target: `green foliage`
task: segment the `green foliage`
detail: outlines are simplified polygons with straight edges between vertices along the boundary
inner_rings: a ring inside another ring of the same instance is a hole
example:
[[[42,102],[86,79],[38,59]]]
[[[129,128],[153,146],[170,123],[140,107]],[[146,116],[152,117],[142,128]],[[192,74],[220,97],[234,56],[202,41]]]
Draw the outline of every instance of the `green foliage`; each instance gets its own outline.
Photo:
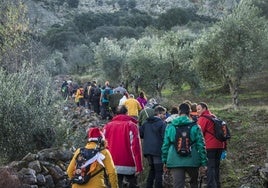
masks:
[[[259,10],[251,4],[251,1],[242,1],[230,16],[228,16],[208,30],[209,31],[204,32],[201,38],[195,42],[195,55],[196,67],[201,76],[206,80],[213,80],[223,84],[228,83],[233,99],[233,104],[237,106],[238,88],[240,85],[242,78],[257,71],[262,67],[262,63],[267,59],[267,55],[263,52],[267,51],[267,23],[259,16],[260,14]]]
[[[102,26],[93,30],[89,33],[90,39],[91,37],[92,42],[98,43],[102,38],[109,38],[113,39],[113,38],[117,39],[121,39],[125,37],[130,38],[139,38],[143,32],[144,30],[143,28],[139,27],[140,28],[135,28],[124,26],[119,27],[115,26]]]
[[[48,58],[43,62],[44,66],[49,73],[53,76],[55,76],[59,74],[64,74],[68,73],[68,66],[64,58],[62,53],[58,51],[54,51],[53,54],[51,54],[49,58]]]
[[[52,50],[62,50],[66,49],[67,46],[71,45],[75,45],[81,43],[82,41],[80,37],[80,35],[74,28],[73,30],[72,24],[70,27],[67,25],[63,26],[55,26],[53,27],[49,30],[47,32],[43,37],[42,40],[44,44],[49,46]]]
[[[23,62],[24,58],[21,54],[26,50],[22,45],[27,41],[27,37],[26,33],[28,32],[28,20],[26,16],[26,10],[25,6],[20,0],[10,1],[6,0],[2,0],[0,4],[0,66],[6,70],[10,72],[14,72],[18,71],[21,66],[21,62]]]
[[[67,56],[67,61],[69,62],[68,67],[68,72],[72,74],[77,73],[81,75],[84,73],[86,73],[89,69],[90,68],[94,69],[94,58],[93,49],[85,45],[80,45],[82,46],[76,46],[69,49],[69,52]]]
[[[67,2],[70,8],[78,8],[79,2],[79,0],[67,0]]]
[[[19,73],[9,74],[1,70],[0,73],[0,79],[1,89],[0,93],[1,97],[0,102],[0,130],[0,146],[1,152],[0,156],[9,160],[17,160],[36,149],[40,149],[52,146],[56,140],[56,125],[58,122],[57,111],[54,106],[55,99],[55,95],[51,80],[41,67],[40,69],[30,70],[23,70]]]

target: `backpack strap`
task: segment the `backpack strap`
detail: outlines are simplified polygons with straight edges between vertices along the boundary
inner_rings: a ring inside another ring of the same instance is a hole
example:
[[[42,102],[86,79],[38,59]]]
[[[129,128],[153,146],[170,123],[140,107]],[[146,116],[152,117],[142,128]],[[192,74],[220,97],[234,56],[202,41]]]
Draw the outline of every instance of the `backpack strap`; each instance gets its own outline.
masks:
[[[214,122],[212,118],[214,117],[211,116],[203,115],[200,117],[204,117],[212,122],[213,122],[213,127],[214,125],[215,127]],[[206,132],[207,132],[213,136],[215,137],[215,134],[214,134],[206,129],[205,128],[204,136]]]

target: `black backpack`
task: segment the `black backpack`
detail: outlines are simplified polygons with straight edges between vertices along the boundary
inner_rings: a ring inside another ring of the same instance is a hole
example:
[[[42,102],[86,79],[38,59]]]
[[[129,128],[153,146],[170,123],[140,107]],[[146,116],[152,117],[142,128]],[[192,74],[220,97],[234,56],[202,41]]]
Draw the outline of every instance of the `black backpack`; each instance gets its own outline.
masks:
[[[186,125],[176,127],[176,131],[175,142],[175,148],[177,152],[179,155],[184,157],[191,156],[191,149],[194,142],[191,141],[190,136],[190,132],[193,125],[196,125],[196,122],[190,122],[192,123],[184,124]]]
[[[93,96],[98,97],[101,95],[101,89],[99,87],[95,87],[93,91]]]
[[[86,162],[97,154],[100,150],[99,148],[90,149],[84,148],[80,148],[80,151],[76,158],[76,166],[74,176],[71,181],[73,183],[75,183],[81,185],[86,184],[92,178],[105,169],[103,168],[102,168],[93,174],[94,173],[89,173],[90,168],[91,164],[90,164],[85,167],[82,166],[86,163]]]
[[[202,116],[210,120],[214,123],[214,134],[208,131],[205,131],[212,135],[217,139],[220,141],[224,142],[225,141],[229,140],[231,137],[230,131],[225,121],[222,120],[216,117],[208,116]]]

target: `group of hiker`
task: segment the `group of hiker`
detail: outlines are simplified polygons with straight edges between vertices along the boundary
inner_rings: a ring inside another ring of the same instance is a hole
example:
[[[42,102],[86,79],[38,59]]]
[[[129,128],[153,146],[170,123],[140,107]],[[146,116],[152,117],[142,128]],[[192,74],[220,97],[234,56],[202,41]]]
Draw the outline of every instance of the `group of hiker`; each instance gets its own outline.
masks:
[[[220,167],[221,155],[226,149],[226,141],[220,141],[215,137],[214,122],[207,117],[215,118],[216,116],[210,112],[207,104],[203,102],[197,104],[187,100],[176,106],[172,107],[169,112],[153,98],[147,100],[144,92],[140,92],[139,97],[135,98],[133,94],[129,94],[122,85],[112,89],[107,81],[102,89],[100,89],[99,104],[101,117],[109,121],[102,127],[91,127],[87,133],[87,141],[85,149],[80,148],[76,150],[68,168],[67,173],[72,183],[72,188],[87,187],[103,187],[120,188],[124,187],[135,188],[139,187],[138,175],[144,171],[144,167],[143,156],[146,160],[148,165],[148,174],[146,180],[146,188],[164,188],[165,178],[168,173],[171,182],[169,187],[178,188],[185,188],[187,175],[190,179],[189,183],[192,188],[197,188],[203,177],[206,177],[206,187],[211,188],[220,188]],[[93,106],[93,111],[97,112],[89,95],[89,101]],[[80,101],[76,101],[77,105],[81,105]],[[116,105],[111,104],[114,99]],[[97,83],[92,83],[91,88]]]

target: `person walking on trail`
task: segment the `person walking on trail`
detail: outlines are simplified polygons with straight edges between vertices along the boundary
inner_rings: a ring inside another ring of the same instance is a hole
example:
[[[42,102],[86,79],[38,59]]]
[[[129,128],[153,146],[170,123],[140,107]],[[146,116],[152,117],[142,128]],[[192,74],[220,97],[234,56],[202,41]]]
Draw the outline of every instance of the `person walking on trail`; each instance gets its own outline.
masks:
[[[205,116],[214,117],[216,117],[210,111],[207,104],[203,102],[199,102],[197,106],[197,110],[199,117],[197,122],[200,126],[202,130],[205,140],[208,160],[207,181],[207,188],[219,188],[221,187],[220,180],[220,160],[222,152],[226,147],[226,142],[219,141],[213,134],[214,133],[214,123]]]
[[[110,95],[109,98],[109,107],[110,107],[112,111],[112,112],[113,117],[116,113],[116,110],[119,105],[119,102],[122,97],[123,97],[123,93],[122,95],[118,90],[117,92]]]
[[[84,89],[82,85],[77,89],[75,96],[75,103],[76,103],[78,107],[83,106],[85,105],[84,98]]]
[[[100,108],[101,112],[100,112],[102,119],[104,119],[111,118],[111,116],[109,112],[109,94],[110,96],[113,92],[113,91],[110,86],[108,81],[106,81],[105,84],[104,88],[101,93],[100,100]]]
[[[94,128],[90,128],[88,132],[87,139],[88,139],[85,148],[88,149],[94,149],[100,147],[100,149],[98,152],[95,156],[96,157],[90,167],[90,172],[95,175],[91,177],[87,183],[83,185],[80,185],[76,183],[72,183],[72,188],[81,188],[85,187],[92,188],[106,188],[104,175],[105,171],[108,176],[109,181],[110,185],[111,188],[118,188],[118,181],[116,172],[113,160],[111,155],[108,149],[106,149],[106,142],[104,137],[103,134],[99,128],[95,127]],[[72,181],[76,172],[77,160],[81,150],[81,148],[80,148],[75,151],[75,152],[73,157],[67,169],[67,174],[70,180]]]
[[[151,98],[146,105],[144,109],[141,110],[139,114],[138,119],[139,126],[141,126],[147,119],[148,118],[154,116],[154,108],[158,106],[159,105],[156,100],[157,99]]]
[[[142,162],[142,155],[140,138],[139,131],[137,125],[137,121],[133,118],[127,115],[127,108],[122,105],[117,108],[117,114],[110,122],[105,125],[103,129],[105,137],[108,143],[108,148],[110,151],[113,158],[117,173],[118,177],[119,185],[120,188],[123,188],[124,178],[128,183],[130,188],[138,188],[137,176],[141,173],[143,169]]]
[[[95,113],[99,115],[100,113],[100,102],[101,90],[99,86],[98,87],[96,81],[93,81],[91,85],[90,91],[89,100],[92,105],[92,109]]]
[[[187,103],[182,103],[179,107],[179,116],[170,122],[166,129],[165,134],[164,141],[162,147],[162,160],[164,164],[164,171],[169,170],[172,176],[173,182],[173,188],[185,188],[185,174],[188,173],[191,179],[190,182],[191,188],[198,188],[198,181],[199,167],[203,174],[206,170],[207,160],[204,138],[203,137],[202,131],[198,125],[194,122],[190,130],[189,137],[192,144],[191,151],[190,155],[184,156],[177,152],[177,145],[176,137],[177,129],[184,126],[193,123],[189,116],[190,111],[190,107]]]
[[[157,106],[154,110],[154,116],[152,117],[147,118],[146,122],[142,125],[139,128],[141,139],[143,139],[143,154],[147,160],[149,165],[149,173],[147,177],[146,184],[146,188],[162,188],[163,162],[162,164],[161,153],[161,149],[163,142],[166,125],[164,121],[165,116],[166,114],[166,110],[165,108],[161,106]]]
[[[142,108],[143,110],[144,108],[147,103],[147,97],[146,97],[144,92],[142,90],[139,94],[139,97],[138,95],[137,100],[140,104]]]
[[[128,115],[134,117],[136,119],[138,119],[138,115],[140,110],[141,112],[142,108],[139,102],[135,99],[133,94],[130,94],[129,97],[123,104],[124,105],[127,107],[128,111]]]

